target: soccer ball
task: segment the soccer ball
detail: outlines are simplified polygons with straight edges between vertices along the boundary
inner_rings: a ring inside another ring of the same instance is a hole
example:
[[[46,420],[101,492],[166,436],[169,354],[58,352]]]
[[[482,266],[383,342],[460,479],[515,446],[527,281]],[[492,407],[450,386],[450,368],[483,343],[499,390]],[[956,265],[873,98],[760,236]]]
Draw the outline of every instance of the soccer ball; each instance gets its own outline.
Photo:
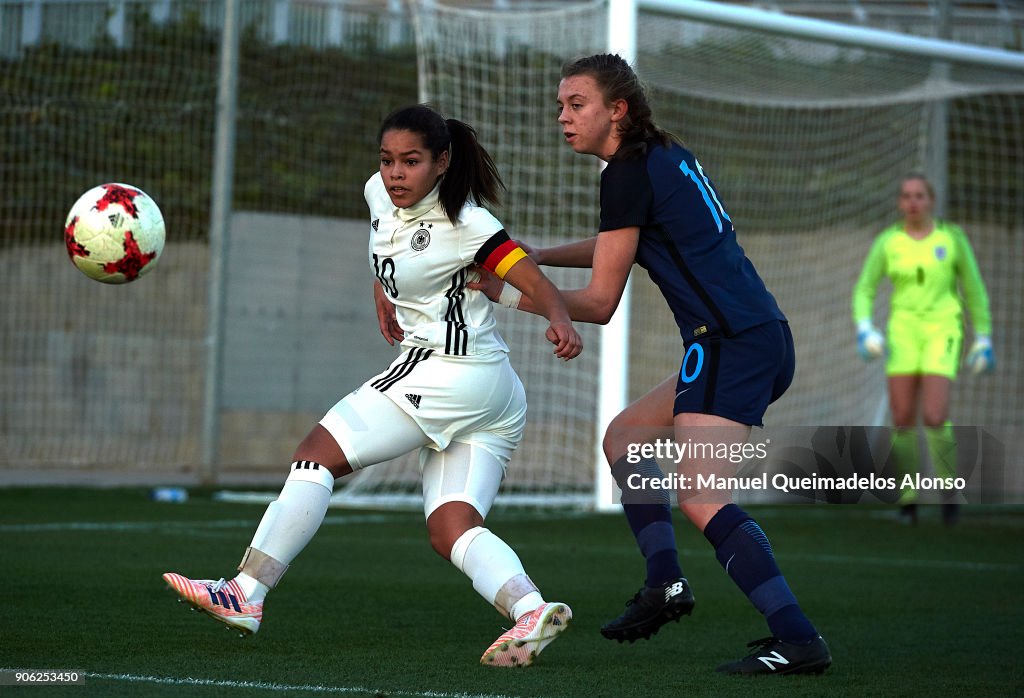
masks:
[[[133,281],[154,268],[163,250],[165,241],[165,226],[161,212],[153,199],[136,186],[109,182],[90,189],[75,202],[66,219],[64,236],[67,252],[73,264],[89,278],[109,284],[121,284]]]

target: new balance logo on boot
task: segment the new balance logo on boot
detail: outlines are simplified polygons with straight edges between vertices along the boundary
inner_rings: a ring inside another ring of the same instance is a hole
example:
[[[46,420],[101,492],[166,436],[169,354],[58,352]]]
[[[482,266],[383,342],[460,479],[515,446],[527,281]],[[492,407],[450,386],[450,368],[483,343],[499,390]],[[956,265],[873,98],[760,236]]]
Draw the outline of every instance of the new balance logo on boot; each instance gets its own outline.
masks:
[[[788,665],[790,662],[776,651],[773,651],[767,655],[758,656],[757,659],[763,663],[773,671],[777,670],[776,669],[775,665]]]
[[[686,587],[684,581],[675,581],[670,585],[665,587],[664,600],[667,604],[671,598],[682,593]]]
[[[748,643],[748,647],[755,648],[748,656],[740,660],[722,665],[717,668],[717,672],[738,675],[782,675],[811,673],[820,674],[832,664],[830,650],[820,634],[809,643],[802,645],[784,642],[774,637],[765,638]]]

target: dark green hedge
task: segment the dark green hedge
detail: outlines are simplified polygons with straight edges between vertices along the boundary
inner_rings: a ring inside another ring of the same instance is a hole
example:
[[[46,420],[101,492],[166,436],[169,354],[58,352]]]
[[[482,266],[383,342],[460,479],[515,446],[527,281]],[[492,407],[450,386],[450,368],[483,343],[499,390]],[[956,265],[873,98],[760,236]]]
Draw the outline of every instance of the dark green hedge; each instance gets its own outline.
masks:
[[[202,238],[208,230],[220,39],[192,16],[160,27],[139,16],[131,21],[131,47],[43,45],[0,63],[0,181],[5,195],[0,202],[0,229],[8,240],[51,240],[78,194],[106,180],[127,182],[143,188],[159,202],[171,231],[180,238]],[[382,117],[394,107],[417,100],[416,54],[412,46],[384,49],[364,41],[353,47],[325,49],[270,45],[249,31],[244,35],[240,60],[233,205],[237,209],[352,217],[365,216],[362,183],[376,167],[376,131]]]

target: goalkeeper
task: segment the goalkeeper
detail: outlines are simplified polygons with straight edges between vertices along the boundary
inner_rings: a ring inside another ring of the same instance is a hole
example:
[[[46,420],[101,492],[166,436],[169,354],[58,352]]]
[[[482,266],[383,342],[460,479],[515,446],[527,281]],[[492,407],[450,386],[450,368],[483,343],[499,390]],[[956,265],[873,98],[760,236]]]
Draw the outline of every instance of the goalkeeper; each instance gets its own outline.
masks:
[[[918,471],[919,461],[916,429],[919,417],[923,421],[930,458],[937,478],[956,476],[956,448],[949,412],[950,390],[960,365],[963,330],[963,305],[968,307],[976,338],[966,358],[967,368],[977,375],[994,370],[989,299],[970,244],[960,226],[933,218],[934,190],[925,176],[915,173],[902,178],[897,201],[902,220],[887,227],[875,239],[853,291],[852,309],[857,331],[858,350],[862,358],[869,361],[885,355],[890,408],[894,427],[892,454],[903,474]],[[873,303],[878,284],[883,275],[890,279],[892,290],[886,340],[871,322]],[[905,488],[900,496],[901,516],[906,523],[917,523],[917,491]],[[958,504],[951,499],[943,502],[943,522],[953,525],[959,517]]]

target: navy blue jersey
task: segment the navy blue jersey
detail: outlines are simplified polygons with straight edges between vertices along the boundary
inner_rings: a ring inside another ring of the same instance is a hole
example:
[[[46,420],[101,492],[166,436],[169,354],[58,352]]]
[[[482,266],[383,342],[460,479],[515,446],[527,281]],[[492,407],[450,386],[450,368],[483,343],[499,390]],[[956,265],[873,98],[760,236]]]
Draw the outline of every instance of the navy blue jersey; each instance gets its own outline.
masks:
[[[715,188],[691,152],[674,142],[668,149],[651,140],[646,156],[627,160],[611,159],[602,174],[600,198],[601,213],[600,230],[606,231],[639,225],[640,231],[636,261],[647,270],[667,301],[685,342],[708,335],[731,337],[740,331],[785,317],[736,239],[733,225]]]

